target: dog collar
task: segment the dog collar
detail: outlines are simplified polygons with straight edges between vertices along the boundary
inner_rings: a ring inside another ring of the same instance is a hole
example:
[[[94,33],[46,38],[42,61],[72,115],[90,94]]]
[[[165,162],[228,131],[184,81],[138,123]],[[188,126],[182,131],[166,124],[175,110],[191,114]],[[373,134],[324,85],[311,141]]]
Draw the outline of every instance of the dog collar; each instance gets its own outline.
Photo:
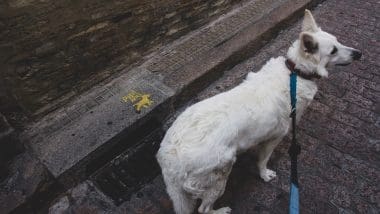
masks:
[[[286,59],[285,63],[288,69],[292,72],[294,72],[300,77],[307,80],[319,79],[322,77],[319,74],[315,73],[307,73],[303,72],[299,69],[295,68],[296,65],[295,64],[292,60],[288,59]]]

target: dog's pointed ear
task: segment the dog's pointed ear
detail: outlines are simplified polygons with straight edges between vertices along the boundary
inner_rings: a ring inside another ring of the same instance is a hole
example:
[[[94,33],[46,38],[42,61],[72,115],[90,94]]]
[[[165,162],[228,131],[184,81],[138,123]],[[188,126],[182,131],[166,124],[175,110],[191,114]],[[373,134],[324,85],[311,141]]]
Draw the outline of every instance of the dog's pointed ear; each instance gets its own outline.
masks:
[[[312,14],[313,13],[309,12],[311,11],[306,9],[305,12],[304,18],[302,26],[302,31],[305,32],[316,32],[320,29],[319,28],[316,23]]]
[[[318,50],[318,42],[317,42],[312,34],[303,32],[303,33],[300,34],[300,39],[303,50],[307,53],[312,54],[316,53]]]

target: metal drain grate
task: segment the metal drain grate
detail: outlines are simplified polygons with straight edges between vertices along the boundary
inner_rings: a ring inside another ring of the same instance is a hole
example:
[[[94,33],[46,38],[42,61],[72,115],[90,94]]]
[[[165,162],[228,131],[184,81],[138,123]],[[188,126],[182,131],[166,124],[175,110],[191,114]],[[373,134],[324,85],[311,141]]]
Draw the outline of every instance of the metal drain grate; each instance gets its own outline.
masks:
[[[139,189],[145,184],[151,181],[154,177],[158,175],[160,171],[158,164],[155,158],[155,155],[163,136],[163,131],[160,129],[156,129],[143,139],[134,147],[127,150],[107,164],[107,165],[96,172],[91,178],[98,187],[102,191],[107,195],[114,200],[115,204],[118,205],[125,201],[129,200],[132,194]]]

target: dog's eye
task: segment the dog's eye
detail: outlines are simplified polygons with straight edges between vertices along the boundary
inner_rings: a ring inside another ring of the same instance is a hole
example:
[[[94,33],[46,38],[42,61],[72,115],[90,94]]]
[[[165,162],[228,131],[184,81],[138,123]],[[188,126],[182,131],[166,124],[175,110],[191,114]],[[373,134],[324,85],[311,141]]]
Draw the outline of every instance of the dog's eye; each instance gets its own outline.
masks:
[[[332,55],[335,54],[338,50],[335,45],[334,47],[330,54]]]

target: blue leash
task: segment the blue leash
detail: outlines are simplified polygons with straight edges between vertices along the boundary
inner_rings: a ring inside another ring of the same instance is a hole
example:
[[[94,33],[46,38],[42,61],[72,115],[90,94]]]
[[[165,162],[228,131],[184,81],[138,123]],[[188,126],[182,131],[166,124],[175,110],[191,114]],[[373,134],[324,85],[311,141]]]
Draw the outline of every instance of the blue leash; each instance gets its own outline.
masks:
[[[290,190],[289,213],[290,214],[299,214],[299,192],[297,166],[297,157],[300,153],[301,149],[300,145],[297,143],[296,134],[296,106],[297,98],[296,94],[297,78],[297,70],[293,67],[295,67],[294,63],[289,60],[286,60],[287,67],[291,70],[290,79],[290,87],[291,109],[291,113],[290,117],[292,118],[292,134],[293,136],[291,145],[288,151],[291,159],[291,174],[290,183],[291,181]]]

